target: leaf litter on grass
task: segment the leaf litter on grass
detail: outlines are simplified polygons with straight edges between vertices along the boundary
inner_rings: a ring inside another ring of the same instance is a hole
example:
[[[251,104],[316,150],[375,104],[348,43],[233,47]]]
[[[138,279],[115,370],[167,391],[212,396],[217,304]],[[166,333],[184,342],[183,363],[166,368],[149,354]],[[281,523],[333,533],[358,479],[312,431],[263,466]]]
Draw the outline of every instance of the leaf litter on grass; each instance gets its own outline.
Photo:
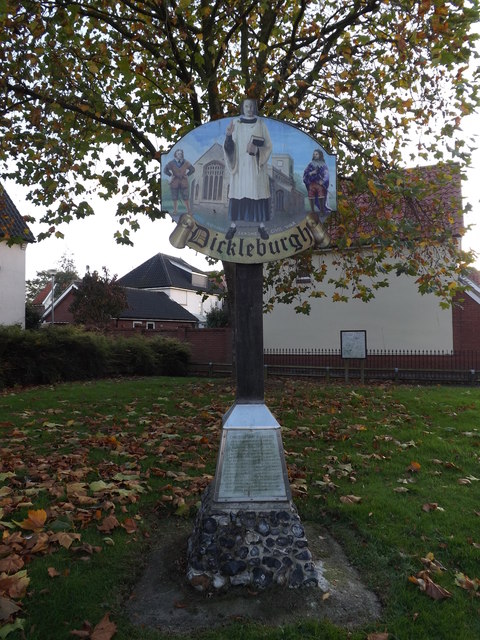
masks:
[[[104,545],[113,544],[112,531],[122,531],[130,537],[141,533],[141,515],[134,512],[141,496],[152,491],[151,483],[168,476],[168,483],[158,487],[160,504],[166,499],[179,512],[189,510],[213,476],[197,472],[205,467],[205,458],[213,447],[209,435],[219,433],[219,405],[210,405],[196,415],[172,420],[172,416],[136,411],[136,403],[130,403],[124,419],[111,415],[108,422],[101,413],[55,422],[42,416],[41,411],[27,411],[19,417],[29,423],[21,428],[9,422],[2,431],[0,478],[0,530],[2,537],[0,548],[0,637],[13,629],[30,581],[23,563],[39,555],[51,554],[62,548],[74,555],[82,554],[87,557],[102,550],[101,546],[82,543],[82,532],[93,525],[102,534]],[[43,415],[50,416],[53,411],[59,416],[65,411],[47,409]],[[57,576],[55,567],[49,567],[49,577]],[[29,431],[34,440],[34,447],[28,445]],[[195,408],[194,403],[188,403],[181,408]],[[39,501],[46,506],[37,509]],[[181,467],[174,472],[172,466]]]
[[[131,399],[119,409],[98,404],[87,414],[74,408],[69,416],[66,401],[60,410],[29,410],[4,424],[5,440],[1,447],[2,463],[0,470],[0,528],[3,538],[7,577],[26,570],[18,564],[26,559],[63,549],[73,556],[92,556],[114,542],[115,535],[137,536],[142,534],[142,510],[138,507],[145,499],[152,505],[152,487],[156,493],[154,509],[186,516],[210,480],[219,440],[222,417],[232,399],[232,388],[188,383],[186,395],[162,393],[163,400],[151,403]],[[391,499],[408,503],[426,480],[428,463],[452,455],[439,451],[426,455],[426,443],[443,437],[430,418],[407,408],[407,404],[394,399],[392,390],[388,386],[380,390],[323,389],[303,384],[301,388],[289,381],[267,400],[282,426],[290,482],[301,507],[311,498],[322,499],[328,509],[328,496],[335,496],[336,505],[341,497],[371,499],[367,489],[352,493],[351,484],[368,487],[369,478],[388,477],[390,465],[397,465],[389,490],[393,488],[396,478],[403,473],[407,483],[398,488],[414,489]],[[469,491],[476,478],[453,457],[439,470],[460,475],[471,482],[458,490]],[[12,599],[7,593],[4,612],[12,610],[5,622],[9,625],[22,614],[22,598]],[[370,509],[354,500],[340,507],[353,519],[360,510],[365,514]],[[93,528],[103,536],[102,545],[89,545],[82,537]],[[43,508],[46,513],[44,524],[28,511],[37,512]],[[166,403],[176,399],[177,409],[166,411]],[[81,536],[77,540],[58,536],[60,529],[63,534]],[[204,401],[205,389],[214,391],[210,400]],[[473,429],[465,440],[474,444]],[[435,587],[425,585],[425,592],[436,592]],[[31,528],[21,528],[21,522],[31,522]],[[424,575],[415,577],[429,585]],[[411,508],[412,513],[419,507],[417,502]]]

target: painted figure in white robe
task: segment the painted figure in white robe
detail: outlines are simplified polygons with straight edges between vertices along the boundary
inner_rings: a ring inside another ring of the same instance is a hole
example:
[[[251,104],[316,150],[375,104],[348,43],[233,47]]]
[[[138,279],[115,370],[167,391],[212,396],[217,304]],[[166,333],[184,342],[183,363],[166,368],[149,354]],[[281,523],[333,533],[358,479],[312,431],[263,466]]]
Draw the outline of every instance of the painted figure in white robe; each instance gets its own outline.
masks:
[[[229,201],[229,209],[228,213],[231,225],[226,235],[226,239],[231,239],[235,234],[237,221],[253,222],[259,224],[258,230],[262,239],[268,239],[269,236],[264,223],[270,220],[270,187],[267,166],[272,150],[272,144],[268,129],[263,119],[257,116],[256,100],[247,99],[242,102],[241,115],[239,119],[231,121],[226,130],[224,149],[226,164],[230,172]]]

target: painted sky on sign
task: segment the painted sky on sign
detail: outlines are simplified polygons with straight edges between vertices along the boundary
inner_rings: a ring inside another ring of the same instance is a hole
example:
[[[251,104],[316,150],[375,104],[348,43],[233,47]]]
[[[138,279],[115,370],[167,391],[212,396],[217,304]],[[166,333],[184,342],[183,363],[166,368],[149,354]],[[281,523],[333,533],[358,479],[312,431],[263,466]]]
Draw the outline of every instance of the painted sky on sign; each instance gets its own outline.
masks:
[[[294,162],[294,172],[302,175],[305,168],[312,158],[313,149],[321,148],[324,153],[324,158],[330,174],[330,189],[331,193],[336,193],[336,157],[328,154],[327,150],[312,137],[292,125],[269,118],[263,118],[267,125],[273,145],[272,155],[285,153],[291,156]],[[238,119],[237,115],[233,118],[224,118],[207,123],[189,132],[171,148],[169,152],[162,156],[162,170],[173,157],[174,152],[178,149],[183,149],[185,159],[194,164],[213,144],[217,143],[223,147],[225,139],[225,131],[230,121]]]

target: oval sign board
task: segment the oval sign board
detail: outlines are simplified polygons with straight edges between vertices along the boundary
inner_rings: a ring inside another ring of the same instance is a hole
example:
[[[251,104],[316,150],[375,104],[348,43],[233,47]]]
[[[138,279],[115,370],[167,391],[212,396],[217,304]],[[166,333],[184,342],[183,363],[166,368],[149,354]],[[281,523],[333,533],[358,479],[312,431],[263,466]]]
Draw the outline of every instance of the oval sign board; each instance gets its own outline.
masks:
[[[272,261],[295,255],[311,247],[327,247],[330,241],[323,225],[331,211],[336,210],[336,157],[328,154],[316,140],[293,126],[277,120],[256,116],[255,101],[247,100],[242,104],[242,116],[212,121],[189,132],[162,157],[162,208],[168,212],[177,224],[169,240],[177,248],[189,247],[215,259],[240,263],[258,263]]]

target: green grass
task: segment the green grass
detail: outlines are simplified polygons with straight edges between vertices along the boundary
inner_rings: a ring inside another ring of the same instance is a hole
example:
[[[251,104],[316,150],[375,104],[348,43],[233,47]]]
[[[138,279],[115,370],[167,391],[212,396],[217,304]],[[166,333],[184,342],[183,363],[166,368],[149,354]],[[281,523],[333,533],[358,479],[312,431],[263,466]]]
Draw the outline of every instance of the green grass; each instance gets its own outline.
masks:
[[[94,627],[107,611],[118,627],[114,640],[159,640],[169,636],[132,627],[123,613],[123,605],[140,573],[160,518],[192,517],[202,491],[214,473],[223,415],[234,401],[234,387],[226,382],[164,377],[133,380],[105,381],[32,388],[0,395],[0,529],[3,533],[0,560],[14,553],[22,559],[29,581],[25,596],[10,598],[23,607],[11,618],[23,620],[24,631],[11,631],[8,639],[61,640],[88,620]],[[367,584],[378,593],[384,607],[382,621],[351,633],[322,621],[277,629],[235,624],[226,630],[210,631],[196,637],[215,640],[310,638],[359,640],[373,633],[387,630],[391,638],[475,640],[480,637],[480,597],[454,584],[457,572],[480,579],[480,428],[479,423],[480,389],[472,388],[317,385],[301,381],[267,381],[266,403],[281,424],[289,474],[301,518],[322,523],[336,537]],[[431,577],[452,595],[441,602],[430,598],[408,579],[424,569],[421,559],[430,553],[446,567],[444,573]],[[36,533],[21,527],[31,510],[45,510],[47,518]],[[68,550],[54,536],[59,530],[78,535]],[[112,514],[119,525],[99,531]],[[361,501],[350,504],[341,499],[354,494]]]

